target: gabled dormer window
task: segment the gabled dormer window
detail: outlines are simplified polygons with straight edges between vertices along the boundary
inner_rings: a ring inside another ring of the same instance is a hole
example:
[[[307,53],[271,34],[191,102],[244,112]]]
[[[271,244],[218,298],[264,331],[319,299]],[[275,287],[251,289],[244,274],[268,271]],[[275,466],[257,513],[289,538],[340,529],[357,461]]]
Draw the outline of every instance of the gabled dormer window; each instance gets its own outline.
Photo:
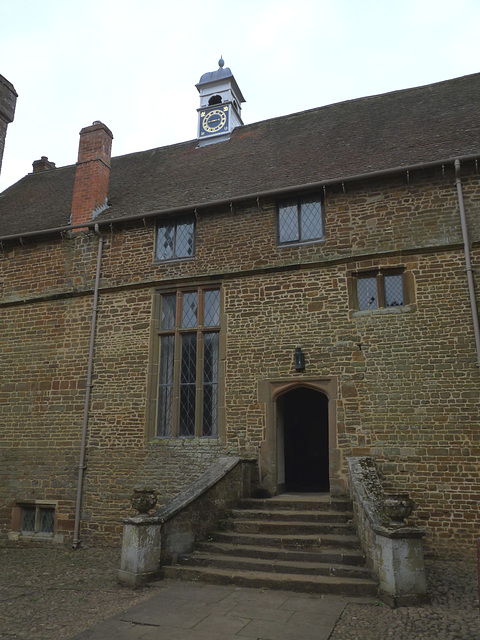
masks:
[[[156,261],[163,261],[177,259],[181,259],[193,257],[194,253],[194,235],[195,228],[193,216],[188,216],[175,219],[161,220],[157,222],[156,245],[155,257]]]
[[[278,244],[285,244],[300,243],[321,240],[324,238],[324,225],[323,206],[322,199],[318,196],[310,196],[301,198],[294,198],[282,201],[278,204],[277,211],[277,236]]]

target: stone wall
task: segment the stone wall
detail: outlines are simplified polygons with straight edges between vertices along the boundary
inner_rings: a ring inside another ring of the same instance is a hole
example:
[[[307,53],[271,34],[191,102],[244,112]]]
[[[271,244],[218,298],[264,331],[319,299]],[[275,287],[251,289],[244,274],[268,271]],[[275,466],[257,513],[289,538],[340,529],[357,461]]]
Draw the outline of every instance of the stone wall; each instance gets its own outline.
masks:
[[[342,469],[346,455],[374,456],[387,488],[409,491],[419,507],[414,522],[427,528],[426,544],[440,553],[445,552],[453,535],[460,552],[470,551],[478,534],[476,507],[480,489],[479,382],[452,170],[447,169],[444,176],[440,170],[393,179],[327,189],[325,204],[326,241],[287,247],[276,247],[274,201],[212,211],[197,218],[195,259],[154,264],[154,223],[117,225],[103,231],[105,238],[88,431],[82,537],[109,542],[119,542],[122,519],[131,513],[128,500],[132,487],[140,482],[157,486],[162,504],[178,493],[220,456],[230,454],[256,459],[266,430],[265,407],[257,395],[261,380],[297,380],[327,377],[339,380],[335,430]],[[59,528],[69,536],[72,529],[84,401],[97,240],[95,234],[84,234],[7,244],[0,256],[0,308],[2,365],[0,387],[2,419],[0,526],[4,535],[10,529],[13,503],[27,499],[50,500],[57,503]],[[164,287],[217,281],[223,288],[225,328],[225,423],[220,439],[181,439],[149,440],[145,433],[153,313],[155,291]],[[358,269],[404,267],[411,276],[414,298],[409,306],[371,312],[354,311],[349,296],[349,276]],[[473,174],[465,178],[465,199],[472,240],[474,266],[480,262],[479,181]],[[293,350],[300,343],[307,359],[304,373],[293,370]]]

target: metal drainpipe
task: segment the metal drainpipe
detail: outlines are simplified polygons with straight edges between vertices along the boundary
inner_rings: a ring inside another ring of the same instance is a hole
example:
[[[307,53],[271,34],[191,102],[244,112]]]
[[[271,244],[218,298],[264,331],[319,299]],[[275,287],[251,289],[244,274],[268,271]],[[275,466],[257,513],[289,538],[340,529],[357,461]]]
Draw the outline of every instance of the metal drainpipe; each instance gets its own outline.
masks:
[[[460,174],[461,164],[459,158],[454,161],[455,171],[455,178],[460,215],[461,224],[464,246],[466,269],[473,324],[474,330],[477,355],[477,365],[480,369],[480,332],[478,315],[478,311],[476,303],[473,275],[473,270],[471,264],[470,251],[470,247],[463,195],[462,184]]]
[[[76,550],[80,544],[79,534],[81,518],[81,509],[83,490],[83,480],[84,476],[88,418],[92,385],[92,380],[93,362],[95,338],[98,303],[100,272],[104,239],[100,233],[98,224],[95,224],[94,231],[99,239],[97,255],[97,260],[94,290],[89,351],[87,375],[82,434],[81,446],[78,470],[78,475],[75,518],[74,532],[74,536],[72,548]]]

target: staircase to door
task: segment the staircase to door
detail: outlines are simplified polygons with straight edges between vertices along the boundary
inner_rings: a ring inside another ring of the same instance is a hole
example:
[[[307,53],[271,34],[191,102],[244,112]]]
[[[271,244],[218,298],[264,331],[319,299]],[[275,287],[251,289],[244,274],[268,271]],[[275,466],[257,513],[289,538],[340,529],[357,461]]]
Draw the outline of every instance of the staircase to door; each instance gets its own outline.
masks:
[[[289,590],[314,593],[353,595],[375,595],[377,587],[365,565],[365,561],[352,521],[351,502],[347,499],[333,498],[326,494],[284,494],[272,498],[244,500],[220,522],[218,527],[204,542],[198,542],[193,553],[178,558],[178,564],[163,567],[163,578],[194,580],[219,584],[233,584],[242,586]]]

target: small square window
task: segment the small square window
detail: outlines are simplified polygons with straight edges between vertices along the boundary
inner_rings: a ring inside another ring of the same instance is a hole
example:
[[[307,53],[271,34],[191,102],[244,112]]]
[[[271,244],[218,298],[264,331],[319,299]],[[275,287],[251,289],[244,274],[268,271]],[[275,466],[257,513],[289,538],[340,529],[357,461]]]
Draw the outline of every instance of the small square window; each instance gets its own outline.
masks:
[[[354,287],[353,290],[354,302],[353,306],[361,311],[404,306],[408,303],[409,294],[406,284],[406,275],[404,271],[398,269],[396,270],[379,270],[375,272],[367,272],[355,274],[353,278]]]
[[[324,239],[324,233],[323,207],[321,198],[317,196],[287,200],[279,203],[278,208],[277,224],[278,228],[277,235],[279,244],[300,243]]]
[[[194,256],[194,221],[192,217],[188,217],[175,220],[161,221],[157,222],[156,245],[155,257],[157,261],[163,261],[175,259],[189,258]]]
[[[53,505],[39,504],[17,504],[16,508],[17,514],[14,519],[17,523],[15,529],[20,530],[22,534],[31,535],[31,534],[50,535],[54,535],[55,519],[55,508]]]

